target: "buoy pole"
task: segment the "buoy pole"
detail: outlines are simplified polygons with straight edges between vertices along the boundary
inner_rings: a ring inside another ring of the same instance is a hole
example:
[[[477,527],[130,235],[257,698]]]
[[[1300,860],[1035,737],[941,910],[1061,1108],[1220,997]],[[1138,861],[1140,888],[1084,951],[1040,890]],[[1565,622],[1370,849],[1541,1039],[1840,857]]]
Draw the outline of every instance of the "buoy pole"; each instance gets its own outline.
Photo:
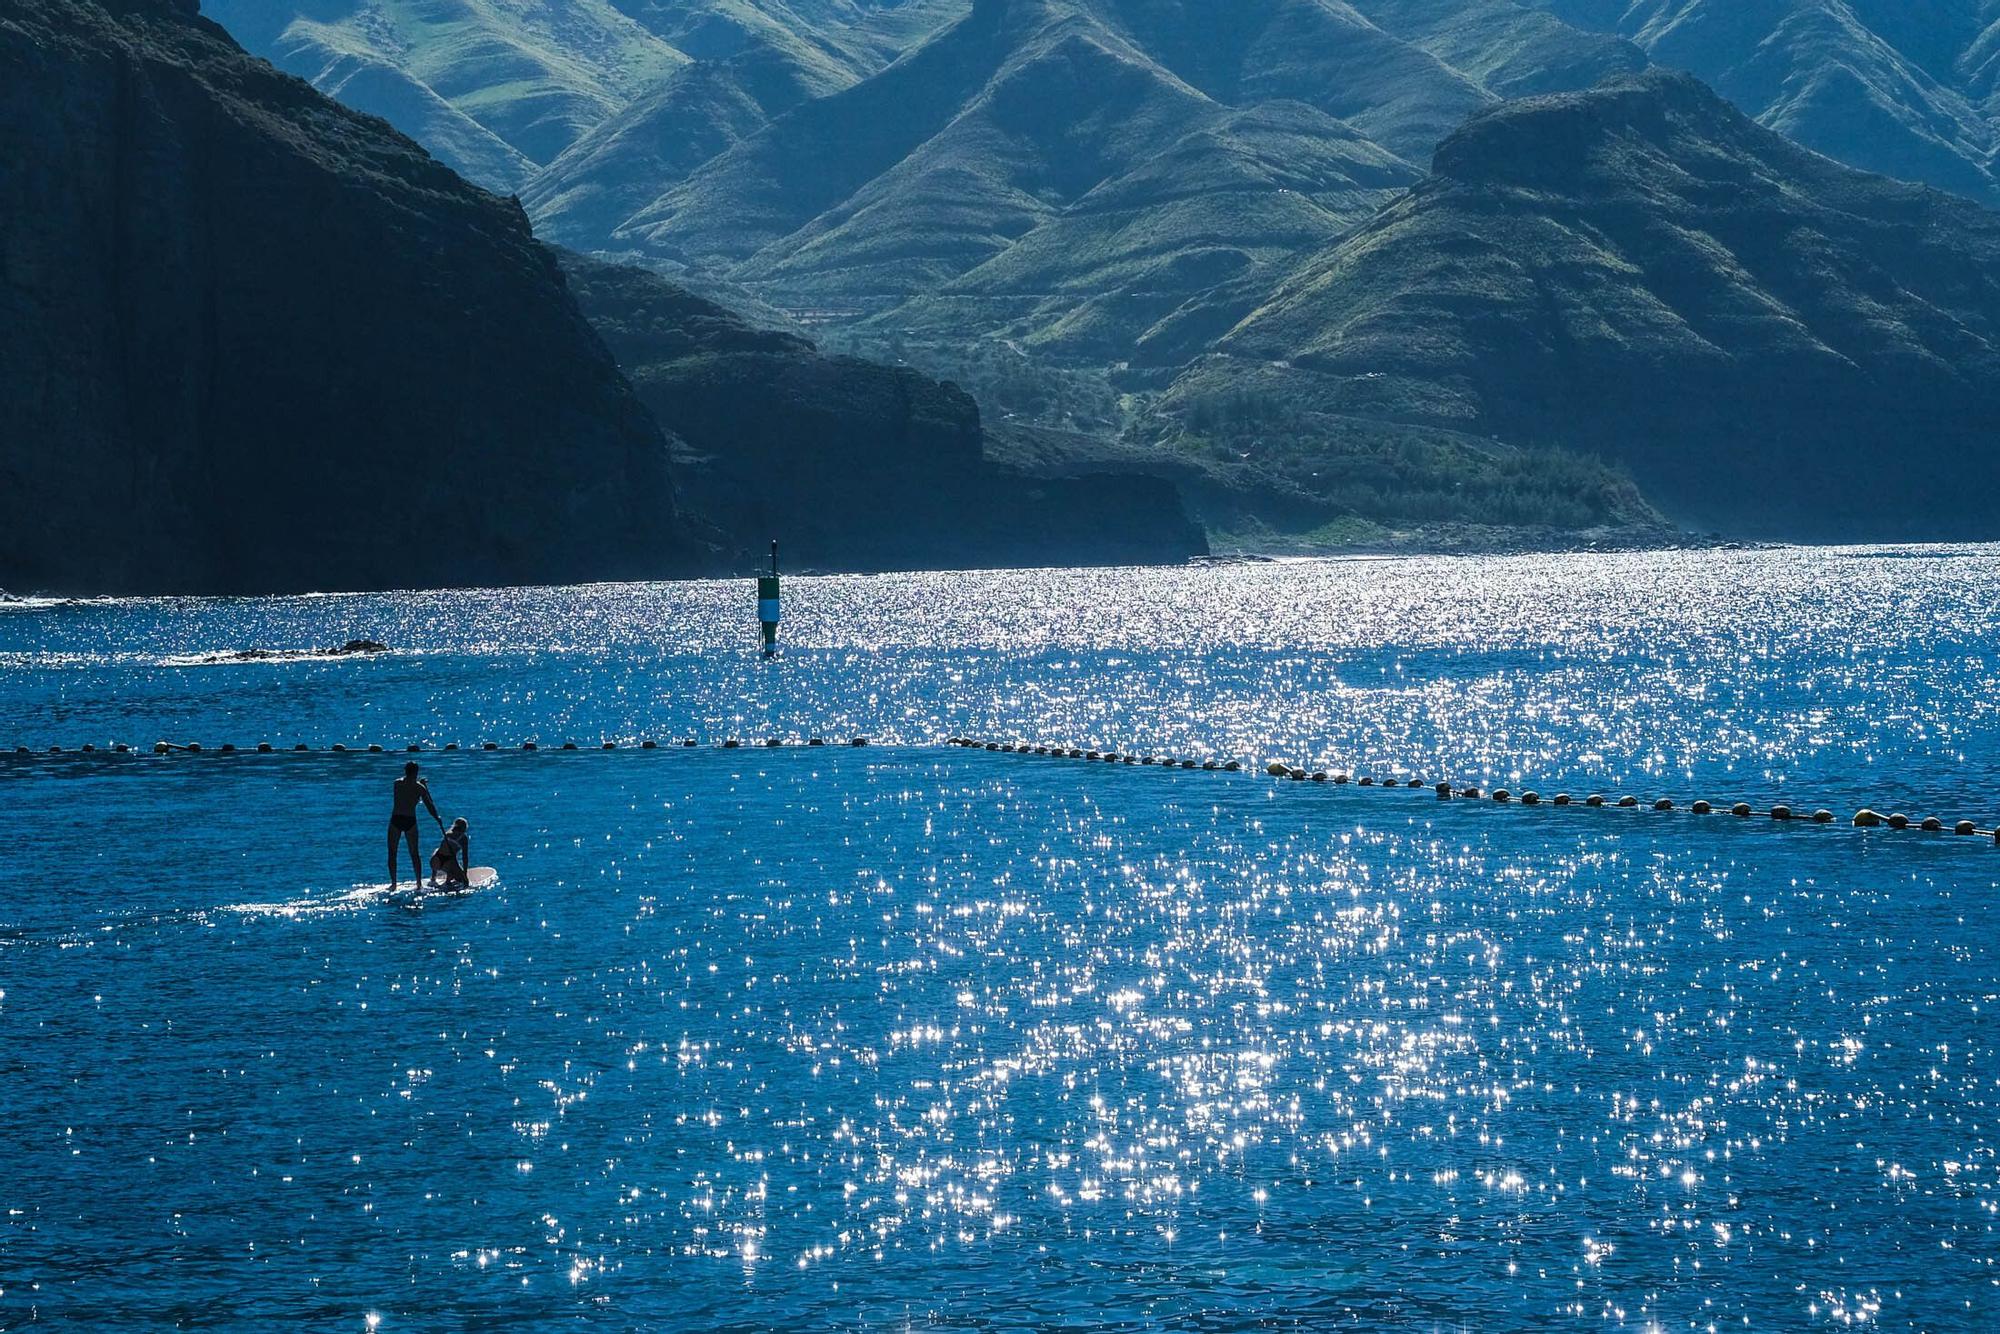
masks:
[[[774,657],[780,620],[780,586],[778,564],[778,543],[774,539],[771,544],[770,575],[758,579],[758,615],[762,638],[762,653],[765,658]]]

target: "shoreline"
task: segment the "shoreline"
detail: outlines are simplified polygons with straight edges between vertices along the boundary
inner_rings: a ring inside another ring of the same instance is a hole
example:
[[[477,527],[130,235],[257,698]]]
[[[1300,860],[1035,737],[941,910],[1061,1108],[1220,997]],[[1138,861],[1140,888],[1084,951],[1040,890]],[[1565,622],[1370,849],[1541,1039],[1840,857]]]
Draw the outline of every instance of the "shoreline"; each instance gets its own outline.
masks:
[[[1279,539],[1232,543],[1224,534],[1208,553],[1169,563],[1152,563],[822,568],[803,566],[788,576],[795,579],[874,578],[902,575],[977,574],[1001,575],[1050,570],[1174,570],[1293,562],[1412,558],[1465,558],[1546,555],[1614,555],[1658,552],[1731,553],[1797,548],[1802,550],[1943,549],[1996,545],[1996,541],[1908,540],[1799,541],[1734,538],[1716,534],[1677,533],[1654,536],[1610,533],[1585,536],[1512,530],[1461,534],[1423,532],[1338,544]],[[730,583],[754,578],[754,570],[730,570],[647,579],[613,579],[552,583],[292,589],[261,591],[184,589],[169,591],[16,591],[0,588],[0,614],[74,606],[178,601],[283,600],[502,591],[510,589],[603,588],[665,584]]]

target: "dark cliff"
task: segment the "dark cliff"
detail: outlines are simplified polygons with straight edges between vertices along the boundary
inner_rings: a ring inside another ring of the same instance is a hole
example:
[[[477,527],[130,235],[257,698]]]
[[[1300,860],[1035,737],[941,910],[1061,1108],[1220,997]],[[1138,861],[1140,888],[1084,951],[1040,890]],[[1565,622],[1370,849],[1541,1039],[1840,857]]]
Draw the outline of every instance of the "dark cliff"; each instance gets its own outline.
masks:
[[[810,567],[845,570],[1172,562],[1207,550],[1170,481],[1126,474],[1033,477],[987,460],[978,408],[964,391],[910,370],[821,353],[805,338],[755,329],[735,315],[647,271],[564,254],[572,289],[650,410],[685,444],[676,457],[675,481],[689,515],[715,528],[733,556],[751,561],[771,537],[783,538],[788,561]]]
[[[676,516],[666,441],[570,298],[560,270],[515,203],[473,189],[380,121],[348,111],[240,50],[188,0],[0,0],[0,586],[100,592],[242,592],[603,579],[674,574],[694,564]]]

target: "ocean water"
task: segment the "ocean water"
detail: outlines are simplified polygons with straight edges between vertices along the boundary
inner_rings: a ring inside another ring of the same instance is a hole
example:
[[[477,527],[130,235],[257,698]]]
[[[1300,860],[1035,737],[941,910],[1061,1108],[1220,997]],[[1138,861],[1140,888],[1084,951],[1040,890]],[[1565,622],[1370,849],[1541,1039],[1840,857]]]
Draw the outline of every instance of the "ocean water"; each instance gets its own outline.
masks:
[[[1846,828],[1856,806],[1993,823],[2000,814],[2000,550],[1949,548],[1321,562],[1160,571],[1077,571],[788,580],[783,656],[756,658],[751,582],[301,599],[0,604],[0,753],[0,824],[0,1329],[1510,1328],[2000,1328],[1999,852],[1988,839]],[[467,816],[494,889],[413,909],[383,900],[388,784],[414,742],[446,817]],[[1839,826],[1435,799],[1430,792],[1272,782],[1269,757],[1348,771],[1557,791],[1833,808]],[[955,734],[1256,762],[1238,775],[965,751],[941,744]],[[237,649],[308,650],[365,634],[391,646],[380,657],[213,661]],[[722,750],[720,739],[872,739],[872,745]],[[157,739],[202,742],[207,753],[152,756]]]

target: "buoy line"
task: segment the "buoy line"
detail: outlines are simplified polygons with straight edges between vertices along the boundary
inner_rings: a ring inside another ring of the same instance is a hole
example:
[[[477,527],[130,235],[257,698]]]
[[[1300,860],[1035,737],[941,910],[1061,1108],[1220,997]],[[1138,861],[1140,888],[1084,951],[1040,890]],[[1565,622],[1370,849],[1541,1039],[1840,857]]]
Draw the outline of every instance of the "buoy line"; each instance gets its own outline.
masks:
[[[1726,807],[1701,799],[1683,806],[1667,796],[1644,802],[1631,794],[1613,798],[1598,792],[1579,798],[1563,792],[1546,797],[1534,790],[1514,791],[1398,777],[1383,778],[1299,767],[1274,758],[1263,765],[1264,773],[1275,780],[1377,789],[1428,790],[1439,800],[1484,800],[1500,805],[1605,808],[1707,816],[1725,812],[1734,818],[1825,826],[1838,823],[1834,812],[1823,808],[1807,813],[1781,803],[1764,810],[1740,801]],[[70,749],[56,744],[40,750],[17,744],[8,755],[17,760],[48,757],[285,754],[421,754],[561,751],[686,750],[703,746],[695,737],[660,740],[542,743],[535,739],[508,746],[493,742],[434,746],[412,743],[393,749],[378,743],[317,747],[301,742],[285,747],[262,742],[242,747],[226,742],[210,749],[199,742],[156,741],[148,748],[123,742],[87,743]],[[1030,755],[1180,771],[1239,773],[1247,768],[1241,759],[1201,759],[1022,741],[986,741],[954,735],[945,742],[950,746],[993,753]],[[1988,838],[2000,846],[2000,829],[1986,828],[1969,819],[1948,823],[1936,815],[1917,819],[1896,811],[1885,815],[1864,806],[1849,822],[1853,828],[1929,832]],[[816,748],[842,744],[857,748],[872,745],[871,737],[855,735],[842,742],[815,735],[802,740],[772,737],[755,740],[727,738],[710,745],[722,750]]]
[[[1425,790],[1440,800],[1481,800],[1508,806],[1638,810],[1706,816],[1723,812],[1735,818],[1827,826],[1839,823],[1833,811],[1822,808],[1805,813],[1783,803],[1764,809],[1740,801],[1726,806],[1700,799],[1683,806],[1667,796],[1645,801],[1629,794],[1613,798],[1598,792],[1579,798],[1565,792],[1546,797],[1537,791],[1500,788],[1483,791],[1479,786],[1401,777],[1378,778],[1299,767],[1274,758],[1263,765],[1264,774],[1275,780],[1377,789]],[[1042,743],[985,741],[967,737],[952,737],[947,745],[993,753],[1010,753],[1123,764],[1236,773],[1245,769],[1242,761],[1191,760]],[[1852,816],[1852,828],[1910,830],[1989,838],[2000,846],[2000,829],[1983,828],[1970,819],[1949,824],[1935,815],[1917,820],[1899,812],[1886,815],[1865,807]]]
[[[200,742],[155,741],[150,747],[115,741],[101,746],[91,742],[70,749],[56,744],[39,750],[20,744],[7,753],[14,759],[60,757],[187,754],[191,755],[354,754],[418,754],[520,752],[561,752],[638,750],[647,751],[696,749],[703,744],[693,737],[661,741],[657,740],[543,743],[533,739],[510,746],[489,741],[464,745],[455,742],[433,747],[414,742],[400,747],[386,747],[382,744],[338,743],[318,747],[302,742],[283,747],[265,741],[240,747],[230,742],[209,748]],[[775,737],[752,741],[731,738],[713,744],[718,749],[817,748],[840,745],[858,748],[873,744],[868,736],[855,736],[836,742],[818,735],[800,740]]]

